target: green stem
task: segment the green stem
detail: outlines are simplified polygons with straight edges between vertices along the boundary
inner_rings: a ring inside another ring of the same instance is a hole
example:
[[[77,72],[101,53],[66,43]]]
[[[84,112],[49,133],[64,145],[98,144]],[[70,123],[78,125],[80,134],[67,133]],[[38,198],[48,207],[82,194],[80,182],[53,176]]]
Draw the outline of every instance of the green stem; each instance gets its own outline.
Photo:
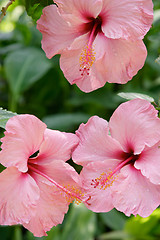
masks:
[[[22,238],[22,231],[21,226],[17,225],[18,226],[15,226],[14,232],[12,240],[22,240],[23,236]]]
[[[17,110],[18,98],[19,98],[16,94],[12,93],[11,94],[9,104],[9,105],[8,109],[13,112],[16,112]]]

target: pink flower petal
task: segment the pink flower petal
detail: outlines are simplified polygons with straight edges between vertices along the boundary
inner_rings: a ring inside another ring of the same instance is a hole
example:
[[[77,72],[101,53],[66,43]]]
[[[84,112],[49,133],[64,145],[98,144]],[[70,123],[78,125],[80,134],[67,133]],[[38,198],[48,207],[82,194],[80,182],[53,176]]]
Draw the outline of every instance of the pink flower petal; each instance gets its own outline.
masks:
[[[103,1],[103,5],[101,14],[100,15],[103,21],[102,30],[105,34],[106,37],[116,39],[121,38],[126,39],[130,38],[135,40],[139,39],[143,39],[144,35],[147,33],[151,26],[153,19],[153,4],[151,0],[120,0],[122,1],[116,0],[112,0],[110,1]]]
[[[67,0],[67,2],[64,0],[55,0],[54,2],[56,3],[60,12],[60,13],[64,14],[63,13],[67,14],[71,14],[73,11],[74,6],[73,5],[73,0]]]
[[[97,18],[101,10],[102,6],[102,0],[80,0],[82,1],[73,0],[74,5],[82,16],[85,18],[83,19],[88,18]]]
[[[37,22],[37,29],[41,32],[43,36],[42,43],[42,47],[45,52],[47,57],[51,58],[56,54],[58,54],[72,43],[75,38],[75,37],[79,36],[78,30],[75,30],[77,29],[71,27],[64,19],[59,12],[57,7],[55,5],[51,5],[44,8],[41,17]]]
[[[157,116],[157,111],[148,101],[139,99],[135,99],[128,102],[121,104],[115,111],[110,119],[109,125],[111,134],[111,136],[119,142],[127,153],[133,151],[134,154],[140,154],[146,145],[147,146],[151,147],[155,144],[160,140],[160,131],[159,133],[160,125],[160,120]]]
[[[85,165],[89,163],[94,161],[99,162],[108,159],[112,158],[112,159],[116,158],[120,159],[120,154],[123,150],[118,142],[108,135],[108,122],[101,118],[97,117],[99,116],[94,116],[89,119],[89,121],[85,124],[82,123],[76,133],[80,140],[79,144],[72,154],[72,159],[78,164]]]
[[[83,50],[87,45],[88,40],[89,38],[89,34],[87,33],[75,39],[71,46],[62,53],[60,60],[60,66],[64,74],[68,81],[72,84],[79,80],[83,79],[82,78],[80,70],[80,60],[81,54]]]
[[[109,160],[111,161],[92,162],[85,166],[83,168],[80,175],[82,179],[83,186],[87,193],[90,197],[90,199],[86,204],[85,203],[86,207],[95,212],[107,212],[114,208],[112,201],[111,191],[111,187],[107,187],[106,189],[101,189],[101,186],[94,187],[93,182],[95,179],[100,178],[100,176],[104,173],[109,174],[107,173],[111,170],[108,169],[113,169],[118,163],[120,161],[114,160]]]
[[[42,181],[40,176],[37,176],[37,183],[40,189],[40,200],[38,201],[36,215],[32,217],[28,224],[27,223],[23,224],[25,228],[26,228],[33,233],[36,237],[47,236],[46,231],[49,231],[52,227],[58,225],[56,224],[62,223],[64,216],[68,209],[68,205],[66,200],[63,196],[61,192],[57,188],[49,186]]]
[[[38,158],[33,159],[33,162],[41,165],[44,164],[49,164],[56,160],[61,160],[65,161],[69,160],[71,156],[72,150],[78,143],[79,139],[78,138],[75,134],[62,132],[55,130],[46,129],[45,133],[44,134],[44,140],[40,147],[39,154],[37,157]]]
[[[79,175],[72,166],[71,166],[63,161],[59,160],[55,160],[51,162],[45,164],[45,161],[42,165],[36,164],[34,164],[34,167],[45,174],[46,175],[62,186],[70,186],[70,187],[74,186],[78,188],[79,187],[81,187],[81,181]],[[53,184],[44,178],[43,181],[44,182],[52,186]]]
[[[2,143],[1,148],[3,149],[0,153],[0,162],[6,167],[14,166],[18,168],[20,172],[25,172],[28,170],[27,163],[29,157],[38,150],[43,140],[44,130],[45,132],[46,126],[46,125],[33,115],[29,115],[25,114],[26,115],[21,115],[15,116],[8,120],[8,121],[6,125],[6,129],[5,136],[1,139]]]
[[[138,214],[143,217],[147,217],[159,206],[160,202],[160,186],[152,184],[147,178],[142,175],[140,171],[136,170],[133,166],[129,165],[127,165],[121,169],[121,172],[117,177],[112,187],[112,192],[113,204],[117,209],[118,210],[124,212],[128,217],[131,214],[137,215]]]
[[[60,66],[66,79],[71,83],[69,84],[75,84],[83,91],[87,93],[97,89],[103,86],[106,82],[99,73],[95,71],[95,67],[94,64],[90,70],[90,74],[89,75],[85,74],[84,76],[81,75],[80,68],[80,57],[83,50],[83,48],[79,49],[73,50],[70,49],[63,52],[60,59]]]
[[[103,34],[99,34],[96,38],[94,43],[95,45],[95,52],[98,52],[99,55],[104,56],[96,62],[95,63],[96,72],[99,72],[99,78],[105,80],[105,82],[113,83],[117,83],[124,84],[130,80],[131,80],[134,75],[136,75],[139,70],[143,67],[147,54],[147,52],[144,44],[142,40],[136,41],[132,41],[120,39],[112,39],[106,38]]]
[[[28,223],[32,216],[34,216],[36,211],[36,207],[37,201],[39,198],[39,189],[36,183],[32,177],[28,174],[19,172],[16,167],[10,167],[6,169],[1,173],[0,174],[0,224],[3,225],[8,225],[19,224]]]
[[[160,147],[160,141],[159,143],[155,145],[152,147],[146,147],[140,155],[139,159],[134,163],[135,168],[140,170],[143,175],[149,179],[152,183],[157,184],[159,185],[160,183],[160,150],[159,145]]]
[[[48,231],[54,226],[55,226],[63,221],[64,215],[67,212],[69,203],[75,199],[67,194],[61,189],[49,181],[45,178],[32,172],[32,176],[37,183],[40,189],[40,199],[37,206],[37,210],[36,215],[32,218],[28,224],[23,225],[32,232],[35,236],[40,237],[46,235],[46,231]],[[45,164],[42,166],[34,164],[34,168],[42,172],[52,179],[64,188],[76,194],[81,191],[81,181],[80,177],[72,167],[68,164],[61,161],[54,161],[48,164]]]
[[[71,13],[72,15],[76,15],[75,14],[79,16],[79,18],[86,19],[88,22],[88,19],[89,17],[96,18],[99,14],[101,10],[102,6],[102,0],[80,0],[82,1],[72,0],[67,1],[65,0],[57,0],[53,2],[56,2],[58,6],[58,7],[61,10],[66,13]]]

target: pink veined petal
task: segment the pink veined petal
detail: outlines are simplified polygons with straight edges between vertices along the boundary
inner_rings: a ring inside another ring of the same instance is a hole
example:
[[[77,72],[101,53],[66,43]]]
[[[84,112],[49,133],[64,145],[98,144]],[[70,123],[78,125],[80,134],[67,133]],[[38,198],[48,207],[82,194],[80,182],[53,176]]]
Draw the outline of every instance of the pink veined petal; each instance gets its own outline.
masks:
[[[90,197],[90,200],[85,204],[87,208],[95,212],[107,212],[114,208],[112,201],[111,190],[112,192],[111,187],[107,187],[105,190],[100,188],[102,187],[100,186],[94,187],[93,182],[96,178],[100,178],[101,174],[106,173],[106,174],[117,165],[119,161],[115,160],[110,160],[105,161],[97,162],[92,162],[84,166],[80,174],[80,175],[82,179],[83,186],[86,191]]]
[[[40,165],[45,164],[49,164],[56,160],[60,160],[65,161],[69,160],[71,156],[72,150],[78,143],[79,139],[78,138],[75,134],[62,132],[55,130],[46,129],[45,133],[44,134],[44,140],[39,150],[39,155],[33,160],[34,162],[39,164]]]
[[[35,216],[32,217],[28,223],[24,223],[23,226],[33,233],[35,237],[47,236],[46,232],[50,230],[52,227],[57,225],[58,224],[62,223],[64,216],[64,215],[68,210],[68,204],[61,191],[57,188],[44,183],[42,177],[33,173],[32,175],[35,179],[40,189],[40,198],[37,205],[37,210]]]
[[[66,13],[64,14],[69,14],[73,13],[73,8],[74,8],[73,4],[73,0],[67,0],[69,1],[61,0],[55,0],[54,2],[56,3],[61,14]]]
[[[99,14],[102,8],[102,0],[86,0],[88,1],[83,0],[79,1],[75,0],[71,0],[67,1],[63,0],[57,0],[53,2],[56,2],[58,6],[60,9],[61,14],[62,13],[66,13],[74,15],[77,15],[79,18],[79,20],[84,20],[88,21],[88,19],[89,17],[96,18]]]
[[[116,180],[113,184],[112,189],[112,194],[113,204],[116,209],[123,212],[128,216],[130,216],[130,214],[136,215],[138,214],[143,217],[147,217],[159,206],[160,202],[160,186],[158,185],[152,184],[147,178],[142,175],[140,171],[135,169],[132,165],[127,165],[121,169],[121,173],[117,176]]]
[[[140,154],[146,145],[147,146],[151,147],[159,141],[160,141],[160,131],[159,133],[160,125],[160,120],[157,116],[157,111],[148,101],[140,99],[135,99],[122,104],[115,110],[115,111],[110,119],[109,123],[110,133],[111,131],[111,136],[119,142],[125,150],[127,152],[133,151],[134,154]]]
[[[89,17],[95,18],[98,17],[99,14],[101,10],[102,6],[102,0],[84,0],[76,1],[78,0],[73,0],[74,5],[77,9],[77,10],[83,17],[85,19]]]
[[[73,43],[70,48],[66,49],[62,54],[60,60],[60,66],[66,78],[70,83],[71,84],[76,84],[82,91],[86,92],[90,92],[97,89],[101,87],[106,83],[106,79],[105,78],[100,72],[96,70],[96,64],[99,60],[97,59],[101,58],[104,54],[103,49],[102,47],[101,51],[103,52],[103,55],[99,50],[98,46],[96,53],[93,46],[93,55],[95,55],[95,59],[89,70],[89,76],[86,72],[82,77],[82,71],[80,70],[81,60],[80,60],[82,55],[83,57],[83,52],[86,48],[88,43],[89,35],[88,33],[87,33],[75,39]],[[100,63],[102,64],[101,60]]]
[[[76,83],[76,81],[81,81],[82,79],[81,73],[80,70],[80,60],[81,54],[83,50],[87,45],[88,40],[89,38],[89,34],[87,33],[75,39],[71,46],[68,49],[64,50],[62,54],[61,55],[60,62],[60,66],[67,80],[72,84]]]
[[[90,162],[98,162],[103,161],[107,159],[115,159],[113,158],[121,159],[120,153],[124,152],[119,143],[110,136],[108,134],[108,122],[103,119],[98,117],[99,116],[94,116],[90,118],[86,124],[81,124],[79,128],[76,132],[76,135],[79,137],[80,141],[77,147],[73,152],[72,157],[73,161],[77,162],[76,163],[84,166]]]
[[[96,62],[95,63],[95,68],[96,72],[99,72],[100,78],[104,79],[105,82],[113,83],[117,83],[124,84],[130,80],[131,80],[134,75],[136,75],[139,70],[143,67],[147,54],[146,48],[142,40],[136,41],[132,41],[120,39],[111,39],[107,38],[102,34],[98,34],[98,35],[95,40],[94,45],[95,43],[95,50],[99,55],[104,56]]]
[[[135,161],[134,165],[136,169],[140,170],[142,174],[146,177],[154,184],[160,184],[160,150],[159,145],[160,147],[160,141],[157,145],[156,143],[153,147],[145,147],[145,148],[140,155],[139,159],[136,161]]]
[[[120,0],[105,1],[103,0],[103,4],[102,11],[100,15],[103,21],[102,27],[102,31],[103,31],[106,37],[116,39],[120,38],[127,39],[129,38],[134,40],[139,39],[143,39],[144,35],[147,33],[151,26],[153,19],[153,4],[151,0],[124,0],[118,1]]]
[[[24,114],[26,115],[21,115],[15,116],[8,120],[7,124],[6,125],[6,129],[5,136],[1,139],[2,143],[1,147],[3,151],[0,151],[0,162],[6,167],[14,166],[18,168],[20,172],[26,172],[28,169],[27,162],[29,157],[38,150],[43,140],[43,137],[46,126],[44,123],[34,116],[32,115]]]
[[[32,177],[28,174],[19,172],[16,167],[10,167],[6,169],[1,173],[0,174],[0,224],[3,225],[8,225],[19,224],[28,223],[29,221],[35,214],[37,206],[37,202],[39,199],[39,189],[36,183]]]
[[[59,54],[67,47],[71,44],[76,37],[80,34],[75,28],[69,25],[61,15],[58,9],[55,5],[51,5],[44,8],[41,17],[37,22],[37,29],[41,32],[43,37],[42,40],[42,47],[46,54],[47,58],[52,58],[54,55]]]
[[[34,164],[34,168],[38,169],[38,170],[46,175],[52,179],[57,183],[64,187],[66,187],[72,190],[72,186],[73,186],[80,189],[81,187],[81,180],[78,173],[77,173],[73,167],[63,161],[59,160],[54,160],[54,161],[46,163],[47,164],[43,163],[42,165],[36,164]],[[42,181],[47,184],[52,186],[53,184],[44,178],[40,181]],[[32,163],[34,163],[33,161]]]
[[[103,86],[106,82],[106,81],[100,73],[95,70],[95,65],[91,66],[89,73],[89,75],[88,76],[85,72],[84,76],[80,75],[83,73],[80,70],[80,60],[81,54],[83,50],[87,45],[87,43],[84,47],[77,49],[68,49],[63,52],[60,59],[60,66],[66,79],[68,80],[70,84],[75,84],[83,91],[87,93],[97,89]],[[80,37],[78,40],[81,41]]]
[[[28,224],[23,225],[32,232],[35,236],[40,237],[46,235],[46,231],[49,231],[51,227],[55,226],[63,221],[64,214],[67,212],[69,203],[73,201],[74,197],[71,196],[42,176],[38,175],[32,171],[31,175],[37,183],[40,189],[40,199],[38,203],[36,215],[34,216]],[[43,173],[52,179],[63,188],[68,190],[76,195],[78,194],[83,197],[83,192],[81,192],[82,187],[81,186],[81,181],[80,177],[73,167],[68,164],[61,161],[53,161],[52,163],[40,165],[34,164],[31,166]]]

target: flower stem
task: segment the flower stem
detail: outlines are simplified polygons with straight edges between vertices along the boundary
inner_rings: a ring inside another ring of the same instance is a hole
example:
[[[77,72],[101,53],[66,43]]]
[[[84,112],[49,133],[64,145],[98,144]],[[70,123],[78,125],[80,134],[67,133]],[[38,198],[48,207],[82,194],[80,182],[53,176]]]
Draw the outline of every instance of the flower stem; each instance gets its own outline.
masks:
[[[9,1],[4,8],[3,6],[1,10],[0,22],[0,24],[3,18],[6,14],[6,12],[8,8],[15,0],[9,0]]]

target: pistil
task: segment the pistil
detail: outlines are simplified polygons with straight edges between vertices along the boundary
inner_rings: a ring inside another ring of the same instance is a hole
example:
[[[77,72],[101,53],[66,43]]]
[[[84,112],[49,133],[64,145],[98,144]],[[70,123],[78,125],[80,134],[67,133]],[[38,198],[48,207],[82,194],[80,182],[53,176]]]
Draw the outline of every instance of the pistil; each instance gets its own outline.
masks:
[[[62,186],[55,181],[44,173],[39,170],[32,165],[34,164],[29,164],[29,169],[45,178],[46,179],[63,192],[67,194],[68,197],[69,195],[69,199],[67,196],[67,200],[71,201],[76,200],[77,203],[84,202],[86,202],[87,204],[88,198],[89,197],[85,198],[82,198],[84,195],[81,191],[73,186],[72,188],[73,190],[73,192],[72,192],[66,188],[67,187]]]
[[[117,166],[114,170],[108,173],[108,174],[103,172],[100,176],[100,177],[97,178],[92,180],[91,186],[92,185],[93,185],[95,189],[97,187],[104,190],[108,187],[110,187],[113,183],[116,178],[116,173],[119,172],[120,169],[126,165],[135,161],[136,156],[132,156],[134,155],[131,156],[125,160],[123,161],[119,164]]]
[[[96,22],[93,27],[90,35],[89,38],[87,46],[83,49],[81,54],[80,57],[79,61],[80,63],[80,67],[79,71],[81,72],[81,76],[88,75],[89,75],[89,73],[90,69],[93,64],[95,60],[95,53],[94,49],[92,45],[95,38],[97,26],[98,26],[98,22]]]

